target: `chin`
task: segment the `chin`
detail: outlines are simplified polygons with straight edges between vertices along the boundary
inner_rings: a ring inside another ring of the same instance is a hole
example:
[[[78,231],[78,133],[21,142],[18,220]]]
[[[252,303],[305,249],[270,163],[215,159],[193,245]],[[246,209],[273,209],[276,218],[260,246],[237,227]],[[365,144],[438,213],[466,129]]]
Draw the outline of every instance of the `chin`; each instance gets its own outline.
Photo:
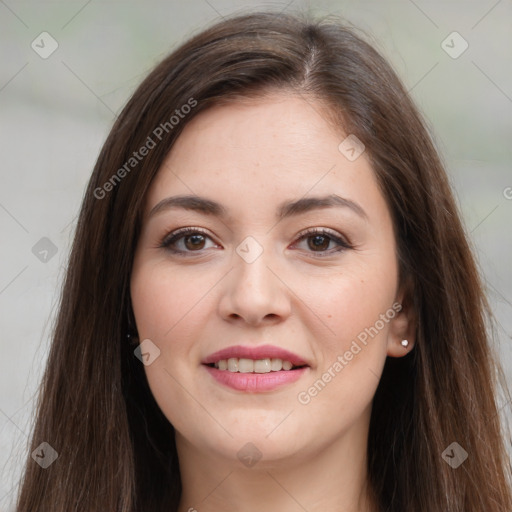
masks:
[[[232,437],[220,428],[215,430],[214,436],[212,431],[203,432],[204,437],[200,439],[196,436],[201,433],[195,432],[194,439],[188,438],[188,442],[204,453],[209,451],[215,457],[223,460],[229,464],[235,463],[251,467],[257,461],[259,469],[267,464],[271,466],[295,458],[303,458],[314,440],[309,440],[304,437],[304,429],[295,428],[295,425],[289,425],[285,428],[283,424],[277,426],[284,416],[280,416],[279,421],[272,423],[271,429],[266,422],[259,425],[254,418],[249,417],[245,420],[232,424],[227,423],[223,425]]]

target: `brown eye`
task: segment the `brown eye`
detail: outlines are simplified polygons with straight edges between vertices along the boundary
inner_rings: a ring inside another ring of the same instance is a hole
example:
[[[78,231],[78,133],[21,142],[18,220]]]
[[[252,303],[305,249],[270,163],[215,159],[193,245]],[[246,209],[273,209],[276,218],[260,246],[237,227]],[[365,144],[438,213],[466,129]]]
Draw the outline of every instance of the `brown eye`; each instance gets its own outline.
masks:
[[[315,236],[309,236],[307,239],[312,242],[307,244],[312,250],[327,250],[331,240],[329,237],[322,235],[313,235]]]
[[[349,242],[335,232],[331,232],[324,229],[310,229],[299,235],[299,244],[306,241],[306,252],[313,253],[319,257],[332,255],[347,249],[351,249],[352,247]],[[332,243],[333,247],[329,248]]]
[[[182,255],[180,254],[186,255],[193,252],[198,253],[214,246],[215,244],[208,234],[197,228],[183,228],[169,234],[163,239],[159,245],[160,248],[163,248],[175,254]],[[209,240],[213,244],[208,247],[207,244]]]
[[[205,243],[205,237],[201,234],[192,234],[194,235],[189,235],[185,237],[184,238],[184,243],[186,248],[190,250],[198,249],[202,249]]]

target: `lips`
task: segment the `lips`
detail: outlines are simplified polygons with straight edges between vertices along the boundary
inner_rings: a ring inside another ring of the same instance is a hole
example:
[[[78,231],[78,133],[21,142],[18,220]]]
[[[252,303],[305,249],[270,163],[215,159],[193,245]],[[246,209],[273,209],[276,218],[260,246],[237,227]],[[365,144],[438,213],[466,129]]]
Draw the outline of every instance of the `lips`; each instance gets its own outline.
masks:
[[[215,381],[226,387],[239,391],[255,393],[272,391],[297,381],[310,369],[310,365],[301,357],[287,350],[271,345],[266,345],[255,347],[245,347],[240,345],[227,348],[211,354],[202,361],[202,365]],[[240,368],[231,366],[240,364]],[[227,369],[226,365],[232,367]]]
[[[254,347],[250,347],[238,345],[236,346],[226,348],[209,355],[202,362],[203,364],[208,365],[232,358],[243,359],[261,360],[266,359],[280,359],[284,361],[290,361],[295,366],[309,366],[307,362],[299,356],[289,351],[273,345],[265,345]]]

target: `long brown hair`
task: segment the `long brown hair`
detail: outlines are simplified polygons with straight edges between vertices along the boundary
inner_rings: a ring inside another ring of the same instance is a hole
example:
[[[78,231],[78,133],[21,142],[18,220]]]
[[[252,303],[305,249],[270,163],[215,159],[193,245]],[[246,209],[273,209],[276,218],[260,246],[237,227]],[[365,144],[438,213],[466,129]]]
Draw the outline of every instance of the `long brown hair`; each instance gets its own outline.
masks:
[[[99,155],[82,204],[41,391],[30,452],[45,440],[60,454],[57,460],[44,470],[29,457],[18,499],[18,512],[117,511],[121,512],[177,510],[181,486],[173,429],[153,399],[142,367],[126,337],[133,319],[130,303],[129,280],[146,191],[180,132],[192,118],[212,105],[281,88],[327,103],[345,132],[355,135],[364,143],[394,220],[401,279],[411,282],[409,303],[417,318],[416,346],[405,358],[388,358],[373,403],[368,444],[368,476],[381,511],[511,512],[510,468],[497,403],[498,375],[507,389],[487,335],[489,311],[478,274],[442,164],[416,107],[388,63],[360,35],[340,21],[266,12],[227,18],[189,40],[161,62],[140,85],[117,119]],[[442,454],[455,441],[468,453],[468,458],[455,470]],[[144,146],[149,149],[144,156],[133,157]]]

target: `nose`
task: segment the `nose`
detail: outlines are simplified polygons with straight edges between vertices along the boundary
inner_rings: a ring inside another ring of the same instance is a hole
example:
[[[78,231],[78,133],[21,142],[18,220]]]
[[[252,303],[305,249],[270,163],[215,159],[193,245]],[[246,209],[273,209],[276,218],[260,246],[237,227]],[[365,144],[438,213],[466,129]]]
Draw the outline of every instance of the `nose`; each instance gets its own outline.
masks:
[[[281,322],[291,314],[291,292],[284,281],[275,269],[276,265],[269,261],[265,250],[256,260],[249,263],[237,254],[233,254],[233,263],[234,267],[223,282],[222,296],[219,302],[219,314],[226,320],[232,322],[244,322],[252,326],[269,325]]]

